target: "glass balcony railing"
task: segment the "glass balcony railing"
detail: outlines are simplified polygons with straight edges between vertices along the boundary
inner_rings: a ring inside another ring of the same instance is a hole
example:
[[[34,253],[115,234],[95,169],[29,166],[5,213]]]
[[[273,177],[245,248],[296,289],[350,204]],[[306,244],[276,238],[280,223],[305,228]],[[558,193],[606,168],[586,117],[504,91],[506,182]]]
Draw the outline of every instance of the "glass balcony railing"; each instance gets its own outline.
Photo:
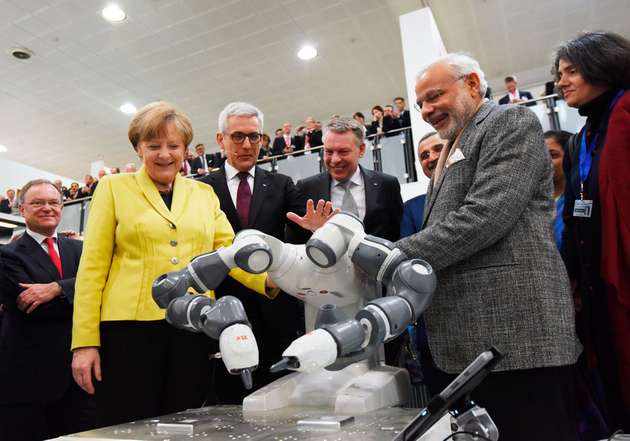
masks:
[[[417,181],[415,165],[415,145],[411,136],[411,128],[407,127],[379,135],[372,135],[366,138],[366,151],[359,162],[364,168],[383,172],[397,177],[401,184]],[[564,130],[575,133],[584,125],[585,120],[576,109],[569,107],[559,96],[554,94],[531,100],[520,104],[529,104],[529,109],[535,113],[541,123],[543,130]],[[326,170],[323,158],[323,145],[306,151],[298,151],[291,154],[273,156],[257,163],[260,167],[269,171],[290,176],[295,182],[322,172]],[[60,229],[68,229],[83,233],[88,215],[90,197],[79,200],[71,201],[64,204]]]

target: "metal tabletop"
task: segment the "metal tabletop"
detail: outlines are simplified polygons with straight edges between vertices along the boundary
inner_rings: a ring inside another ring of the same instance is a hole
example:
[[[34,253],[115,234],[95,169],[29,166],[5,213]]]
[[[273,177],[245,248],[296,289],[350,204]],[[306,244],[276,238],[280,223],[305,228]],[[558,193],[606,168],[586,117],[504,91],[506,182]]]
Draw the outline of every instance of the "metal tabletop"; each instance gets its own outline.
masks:
[[[58,441],[102,441],[106,440],[147,441],[153,440],[168,441],[210,440],[215,441],[296,441],[306,440],[319,441],[389,441],[418,413],[419,409],[386,408],[362,415],[354,416],[354,420],[333,429],[298,428],[298,421],[310,420],[333,415],[329,409],[297,408],[292,407],[273,411],[243,415],[241,406],[213,406],[193,409],[155,418],[151,418],[61,437]]]

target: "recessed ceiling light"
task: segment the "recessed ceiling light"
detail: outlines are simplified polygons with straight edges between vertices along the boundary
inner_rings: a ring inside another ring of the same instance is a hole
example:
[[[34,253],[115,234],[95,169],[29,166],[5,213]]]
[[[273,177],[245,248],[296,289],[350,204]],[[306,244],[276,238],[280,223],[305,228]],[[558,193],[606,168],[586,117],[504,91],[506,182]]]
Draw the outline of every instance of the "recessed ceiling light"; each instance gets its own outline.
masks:
[[[9,53],[14,57],[20,60],[27,60],[31,58],[33,54],[34,53],[30,50],[26,48],[22,47],[14,47],[9,49]]]
[[[318,55],[317,49],[314,47],[310,45],[304,45],[299,51],[297,54],[298,58],[302,60],[310,60],[314,58]]]
[[[0,153],[4,153],[8,151],[7,147],[1,144],[0,145]]]
[[[129,103],[126,103],[120,106],[120,111],[126,114],[132,114],[136,113],[137,109],[136,108],[133,104]]]
[[[110,22],[114,22],[115,23],[124,21],[127,17],[126,14],[122,8],[116,4],[110,4],[102,10],[102,14],[103,18]]]

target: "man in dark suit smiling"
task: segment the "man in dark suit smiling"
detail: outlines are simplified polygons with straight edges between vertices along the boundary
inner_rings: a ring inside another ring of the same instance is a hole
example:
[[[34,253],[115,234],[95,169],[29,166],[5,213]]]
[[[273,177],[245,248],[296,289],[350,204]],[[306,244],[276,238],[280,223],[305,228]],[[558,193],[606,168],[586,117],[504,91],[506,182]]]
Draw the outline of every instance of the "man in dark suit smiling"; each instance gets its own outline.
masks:
[[[20,196],[20,212],[25,219],[26,230],[20,239],[0,248],[1,266],[9,285],[2,287],[6,311],[0,332],[0,437],[3,441],[22,440],[40,440],[87,429],[89,425],[87,418],[87,396],[72,380],[70,342],[75,277],[81,254],[82,242],[63,237],[56,232],[61,216],[61,194],[51,181],[34,180],[25,185]]]
[[[400,232],[399,228],[402,214],[402,202],[398,180],[393,176],[359,167],[359,161],[365,152],[363,127],[354,119],[345,117],[334,117],[324,126],[324,161],[328,171],[299,181],[297,186],[305,197],[317,200],[331,201],[334,208],[352,212],[363,221],[366,233],[393,241],[398,240]],[[304,243],[310,236],[310,232],[291,226],[291,242]]]
[[[280,174],[273,174],[255,165],[261,145],[264,116],[259,109],[249,103],[238,102],[228,104],[219,115],[219,130],[216,136],[217,142],[226,155],[226,161],[219,169],[208,174],[201,180],[212,186],[219,199],[221,207],[236,233],[247,228],[257,229],[284,241],[288,212],[294,212],[294,217],[303,227],[313,230],[324,223],[331,211],[330,204],[320,203],[317,210],[310,205],[305,213],[306,200],[295,187],[290,177]],[[304,329],[303,306],[298,300],[282,292],[273,300],[257,295],[228,277],[217,291],[217,296],[234,295],[243,303],[260,348],[260,366],[254,373],[254,389],[260,388],[281,375],[269,374],[269,366],[279,360],[283,351]],[[223,404],[239,404],[248,392],[244,390],[238,376],[225,375],[225,369],[217,369],[215,373],[214,387],[219,402]]]

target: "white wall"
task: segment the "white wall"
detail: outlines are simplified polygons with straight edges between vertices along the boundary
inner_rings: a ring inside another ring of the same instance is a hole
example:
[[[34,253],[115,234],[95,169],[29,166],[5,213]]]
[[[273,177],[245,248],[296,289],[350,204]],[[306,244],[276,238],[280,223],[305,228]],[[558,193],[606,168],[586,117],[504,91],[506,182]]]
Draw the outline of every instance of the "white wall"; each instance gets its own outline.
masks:
[[[425,133],[432,132],[433,128],[422,120],[420,115],[415,109],[413,105],[416,101],[415,92],[416,76],[418,72],[439,57],[447,53],[440,34],[430,8],[424,8],[399,17],[403,54],[407,100],[411,118],[413,138],[418,141]],[[429,181],[423,173],[418,162],[416,145],[414,147],[414,154],[418,183],[404,190],[416,193],[417,194],[404,194],[405,199],[425,192]]]
[[[4,196],[8,188],[19,188],[31,179],[48,179],[50,180],[61,179],[64,185],[69,186],[74,179],[58,175],[8,159],[4,159],[0,158],[0,193]]]

